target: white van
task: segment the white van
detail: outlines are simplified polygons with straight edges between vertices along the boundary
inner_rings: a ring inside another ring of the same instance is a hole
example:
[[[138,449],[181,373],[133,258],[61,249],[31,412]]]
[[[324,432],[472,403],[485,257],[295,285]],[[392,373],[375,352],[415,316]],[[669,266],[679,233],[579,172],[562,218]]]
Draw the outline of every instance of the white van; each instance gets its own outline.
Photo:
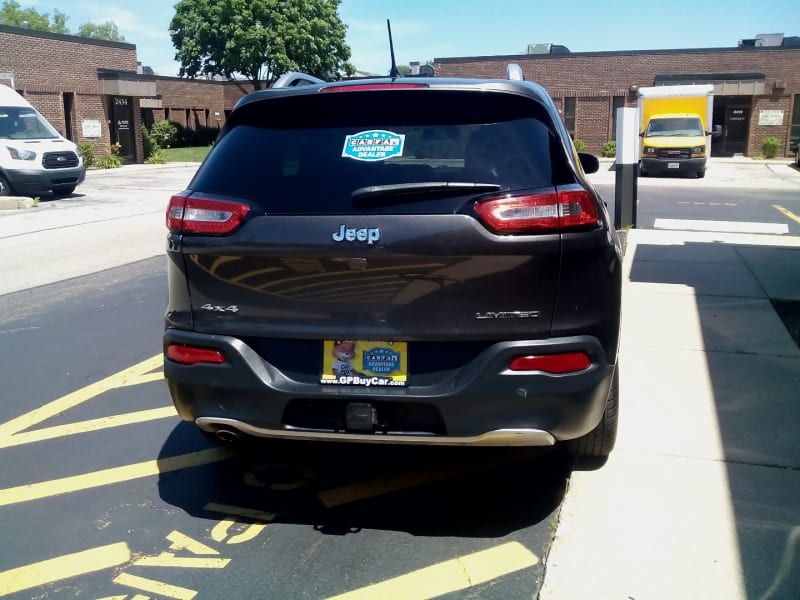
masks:
[[[75,144],[61,136],[32,105],[14,90],[4,85],[0,85],[0,196],[17,195],[31,196],[48,191],[61,195],[69,195],[85,179],[85,167]]]

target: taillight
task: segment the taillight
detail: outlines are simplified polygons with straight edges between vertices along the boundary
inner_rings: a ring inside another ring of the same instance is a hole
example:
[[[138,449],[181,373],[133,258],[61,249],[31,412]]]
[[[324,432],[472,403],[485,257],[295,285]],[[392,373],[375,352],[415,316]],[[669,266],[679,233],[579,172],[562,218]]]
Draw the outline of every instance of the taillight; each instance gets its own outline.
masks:
[[[320,93],[343,92],[367,91],[384,90],[411,89],[426,88],[431,87],[427,84],[413,83],[373,83],[369,84],[337,85],[321,88]]]
[[[201,363],[222,364],[226,361],[223,354],[218,350],[208,348],[177,345],[173,344],[168,346],[166,353],[167,358],[176,362],[187,365],[192,365]]]
[[[562,374],[583,371],[591,366],[591,360],[588,355],[582,352],[570,352],[557,354],[516,356],[509,364],[509,369],[513,371],[541,371],[556,374]]]
[[[167,228],[171,231],[177,233],[191,233],[213,235],[221,235],[233,232],[241,223],[243,219],[250,209],[248,205],[235,202],[194,198],[186,196],[176,195],[171,198],[167,209],[166,220]]]
[[[595,201],[586,190],[581,188],[559,188],[552,191],[538,194],[492,198],[476,203],[475,210],[482,221],[493,232],[503,234],[527,234],[541,232],[555,232],[598,225],[599,219]]]

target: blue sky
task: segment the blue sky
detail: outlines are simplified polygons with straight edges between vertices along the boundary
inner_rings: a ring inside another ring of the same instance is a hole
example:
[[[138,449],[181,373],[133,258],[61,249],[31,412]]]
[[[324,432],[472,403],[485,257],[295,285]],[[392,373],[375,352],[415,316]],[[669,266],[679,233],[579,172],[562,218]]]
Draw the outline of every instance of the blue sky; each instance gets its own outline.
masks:
[[[742,38],[749,38],[761,33],[781,33],[800,36],[800,0],[733,0],[656,2],[623,0],[600,1],[466,0],[342,0],[339,12],[348,29],[347,40],[353,54],[351,61],[359,70],[375,73],[388,73],[389,63],[385,19],[391,19],[398,64],[444,57],[513,54],[523,53],[531,42],[564,44],[574,52],[676,48],[733,47]],[[140,62],[154,68],[157,74],[175,76],[178,69],[168,31],[174,8],[174,0],[16,0],[24,7],[33,6],[40,12],[63,11],[69,18],[66,25],[74,32],[84,22],[114,21],[127,41],[136,44]]]

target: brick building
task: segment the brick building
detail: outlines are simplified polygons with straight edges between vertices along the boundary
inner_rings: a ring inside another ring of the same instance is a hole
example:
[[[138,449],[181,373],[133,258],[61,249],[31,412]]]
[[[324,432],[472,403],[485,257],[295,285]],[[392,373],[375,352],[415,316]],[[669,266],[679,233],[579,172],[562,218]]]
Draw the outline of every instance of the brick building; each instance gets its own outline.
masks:
[[[546,88],[558,106],[571,133],[586,142],[588,151],[599,154],[605,142],[614,139],[616,107],[636,107],[638,87],[671,84],[710,83],[715,85],[713,122],[723,126],[723,136],[713,139],[711,153],[717,156],[740,154],[754,156],[761,153],[761,143],[766,136],[774,136],[781,141],[780,155],[788,155],[789,140],[800,136],[800,46],[765,46],[747,45],[758,40],[743,40],[740,46],[732,48],[572,53],[559,45],[559,53],[445,58],[435,58],[436,77],[505,78],[507,65],[512,62],[521,66],[526,80],[538,82]]]
[[[24,29],[0,25],[0,85],[7,85],[17,90],[63,135],[76,143],[87,142],[94,144],[97,156],[108,153],[112,144],[120,143],[122,156],[129,162],[144,162],[141,126],[166,118],[191,128],[223,126],[226,116],[243,94],[233,83],[207,80],[191,80],[153,75],[138,64],[135,45]]]
[[[800,45],[787,45],[782,34],[741,41],[738,48],[571,53],[564,47],[546,45],[549,53],[435,59],[435,76],[505,78],[508,63],[519,63],[527,79],[541,83],[554,98],[572,135],[585,141],[590,152],[599,153],[606,141],[614,139],[616,107],[635,106],[637,88],[663,84],[708,83],[715,84],[714,123],[723,125],[724,135],[712,141],[711,155],[759,154],[764,136],[777,136],[781,144],[780,154],[788,155],[789,140],[800,136]],[[191,128],[220,127],[243,93],[233,82],[156,76],[137,63],[136,45],[0,26],[0,83],[16,88],[69,140],[94,143],[96,154],[108,153],[111,144],[118,142],[127,161],[144,161],[141,127],[165,118]]]

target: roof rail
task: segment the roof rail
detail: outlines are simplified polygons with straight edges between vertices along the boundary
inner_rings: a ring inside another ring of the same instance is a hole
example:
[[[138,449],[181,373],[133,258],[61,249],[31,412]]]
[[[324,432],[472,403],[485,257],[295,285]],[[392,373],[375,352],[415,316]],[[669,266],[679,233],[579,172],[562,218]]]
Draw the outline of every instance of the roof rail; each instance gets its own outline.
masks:
[[[519,64],[513,63],[509,63],[507,66],[507,78],[511,80],[520,81],[524,81],[524,75],[522,69]]]
[[[287,72],[278,78],[270,88],[283,88],[326,83],[322,80],[308,74],[299,72]]]

